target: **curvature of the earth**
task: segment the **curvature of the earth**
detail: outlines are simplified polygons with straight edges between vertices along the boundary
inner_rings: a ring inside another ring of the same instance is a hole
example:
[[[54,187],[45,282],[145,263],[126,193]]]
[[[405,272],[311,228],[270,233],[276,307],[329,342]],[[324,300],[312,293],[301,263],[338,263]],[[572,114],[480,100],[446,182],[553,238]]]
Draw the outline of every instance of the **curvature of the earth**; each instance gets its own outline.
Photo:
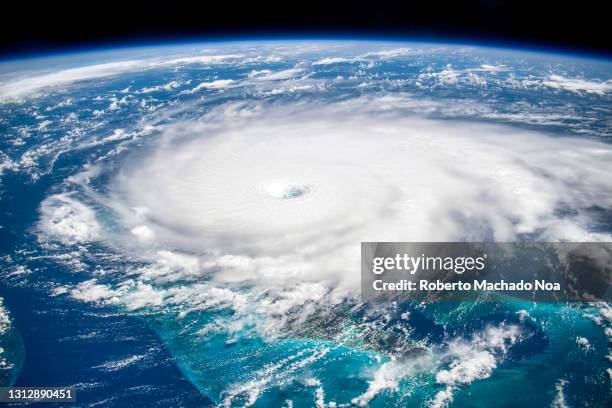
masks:
[[[424,406],[554,407],[575,406],[604,407],[611,404],[612,310],[608,304],[556,305],[519,302],[449,305],[393,305],[375,311],[359,303],[359,242],[364,241],[500,241],[529,240],[610,241],[612,237],[612,62],[514,50],[412,43],[327,41],[196,44],[103,51],[0,63],[0,298],[0,385],[74,386],[81,406],[255,406],[259,407]]]

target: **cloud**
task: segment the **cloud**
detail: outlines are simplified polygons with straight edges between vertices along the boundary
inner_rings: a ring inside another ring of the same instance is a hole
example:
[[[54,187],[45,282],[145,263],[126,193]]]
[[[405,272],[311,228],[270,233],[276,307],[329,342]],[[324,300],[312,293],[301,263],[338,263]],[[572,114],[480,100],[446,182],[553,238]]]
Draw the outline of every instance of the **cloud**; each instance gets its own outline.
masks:
[[[103,371],[110,372],[117,371],[122,369],[133,365],[139,362],[148,356],[145,354],[135,354],[122,359],[109,361],[91,368],[99,369]]]
[[[97,280],[94,279],[86,281],[80,283],[70,291],[70,295],[75,299],[90,302],[94,302],[107,301],[113,298],[115,294],[108,285],[97,284]]]
[[[152,220],[157,220],[155,233],[161,244],[198,252],[213,248],[222,254],[247,258],[252,268],[244,279],[275,275],[265,270],[283,270],[314,279],[348,276],[355,265],[349,262],[358,242],[368,239],[392,240],[516,239],[520,234],[537,233],[554,240],[581,237],[583,229],[581,219],[559,217],[558,206],[569,205],[580,213],[590,205],[611,203],[612,184],[606,178],[612,153],[606,144],[576,139],[563,139],[506,127],[431,121],[401,116],[368,114],[366,107],[355,105],[312,108],[299,105],[269,110],[258,104],[253,116],[242,118],[228,117],[222,108],[210,114],[204,121],[167,127],[165,134],[182,142],[163,146],[139,166],[132,166],[117,183],[125,202],[119,205],[148,208]],[[297,187],[303,193],[286,200],[283,194],[271,194],[269,189],[293,191]]]
[[[111,62],[60,70],[46,73],[35,72],[29,73],[27,77],[6,79],[0,83],[0,102],[21,100],[28,97],[36,96],[42,93],[53,90],[59,87],[70,85],[74,83],[138,71],[179,65],[196,64],[210,65],[215,64],[221,64],[242,59],[246,55],[238,54],[224,54],[220,55],[203,55],[161,59],[157,58],[150,58],[131,60]],[[171,82],[159,88],[146,88],[142,92],[150,92],[161,89],[174,88],[175,84]]]
[[[466,69],[466,71],[483,72],[489,72],[494,73],[501,72],[510,71],[510,68],[507,66],[502,64],[498,65],[487,64],[483,64],[478,67],[479,68],[474,68]]]
[[[375,60],[385,60],[408,55],[414,52],[411,48],[395,48],[386,50],[365,53],[354,57],[325,57],[314,62],[313,65],[329,65],[341,63],[371,62]]]
[[[490,377],[510,345],[514,344],[520,340],[521,331],[519,327],[514,325],[487,326],[481,333],[474,335],[470,341],[456,339],[450,342],[447,349],[443,354],[441,361],[450,360],[448,367],[437,372],[435,376],[436,383],[444,385],[445,389],[438,392],[429,405],[434,408],[447,407],[452,402],[454,389],[460,386],[472,383],[472,382]]]
[[[199,64],[217,64],[224,63],[230,61],[237,60],[245,58],[245,54],[223,54],[221,55],[210,55],[190,56],[177,58],[173,58],[163,62],[163,64],[170,65]]]
[[[231,385],[224,394],[222,405],[227,407],[235,405],[239,405],[247,407],[252,406],[269,385],[274,382],[287,377],[301,369],[325,357],[330,351],[330,347],[318,348],[308,348],[292,356],[282,359],[276,363],[265,366],[256,372],[252,380],[243,383],[239,383]],[[315,394],[316,400],[315,404],[320,403],[324,396],[322,391],[315,390]]]
[[[10,316],[8,311],[4,304],[4,299],[0,296],[0,370],[9,370],[14,368],[14,364],[9,359],[4,356],[6,346],[14,347],[14,344],[6,343],[2,341],[2,337],[12,330],[12,324]]]
[[[162,91],[171,91],[182,86],[184,84],[192,82],[190,81],[182,82],[180,81],[174,80],[165,84],[149,87],[142,88],[141,90],[134,92],[144,94]]]
[[[414,51],[410,48],[404,47],[399,47],[401,48],[396,48],[384,50],[379,51],[371,52],[364,54],[364,57],[376,57],[384,59],[389,58],[393,58],[408,55]]]
[[[95,213],[91,208],[67,194],[57,194],[45,199],[41,205],[40,211],[41,215],[38,227],[45,236],[53,240],[58,240],[65,244],[73,244],[93,241],[98,238],[100,231],[100,227],[97,221]]]
[[[299,306],[305,314],[314,312],[317,304],[336,304],[359,290],[359,241],[398,241],[515,240],[526,234],[544,240],[608,240],[608,235],[590,231],[590,207],[612,205],[612,184],[607,176],[612,170],[612,151],[608,145],[588,140],[556,137],[503,126],[431,120],[407,115],[403,99],[381,98],[359,98],[333,105],[298,103],[279,106],[262,102],[232,102],[213,109],[201,119],[164,126],[159,144],[144,156],[133,155],[110,185],[110,194],[89,196],[87,200],[111,209],[121,230],[100,225],[95,209],[69,194],[53,195],[43,202],[39,227],[45,238],[69,244],[100,240],[149,265],[129,270],[130,281],[112,283],[108,293],[83,287],[73,294],[76,298],[111,301],[131,309],[187,303],[189,308],[207,307],[212,303],[243,311],[245,302],[256,302],[262,315],[277,316],[259,328],[270,334],[284,326],[287,313]],[[255,285],[245,300],[235,285]],[[196,290],[219,296],[203,302]],[[572,208],[573,213],[564,215],[560,208]],[[206,285],[195,283],[205,275]],[[166,284],[184,284],[170,290]]]
[[[520,341],[521,330],[517,325],[503,325],[497,326],[489,326],[473,335],[471,339],[451,339],[444,348],[425,350],[416,357],[399,359],[393,358],[379,367],[368,382],[368,387],[366,391],[352,400],[352,404],[360,406],[368,406],[371,401],[383,391],[398,391],[401,379],[413,377],[426,373],[435,372],[435,383],[444,386],[444,390],[439,391],[429,403],[431,408],[440,408],[449,406],[453,399],[453,392],[457,388],[489,377],[505,355],[510,346]]]
[[[208,82],[202,82],[192,89],[181,92],[181,93],[186,94],[190,94],[195,93],[203,89],[208,89],[219,90],[227,88],[233,85],[236,81],[227,79],[225,80],[216,80]]]
[[[560,379],[555,385],[555,397],[551,404],[551,408],[568,408],[569,406],[567,403],[566,398],[564,393],[564,389],[568,382],[564,379]]]
[[[61,70],[45,74],[32,74],[26,78],[11,80],[0,83],[0,101],[13,100],[19,99],[36,94],[51,88],[63,86],[80,81],[102,78],[133,71],[146,67],[142,60],[129,60],[123,61],[106,63]]]
[[[399,388],[399,381],[404,377],[414,373],[413,367],[409,367],[394,360],[393,360],[382,365],[375,373],[373,379],[368,382],[368,389],[362,394],[352,400],[351,403],[358,406],[364,407],[368,406],[372,399],[382,392],[385,391],[397,391]]]
[[[95,209],[72,195],[52,196],[43,203],[39,225],[44,238],[69,244],[100,241],[137,263],[121,274],[67,288],[69,295],[81,300],[119,305],[128,310],[156,310],[169,307],[184,315],[197,310],[232,310],[231,316],[213,320],[210,326],[232,335],[248,327],[264,337],[276,337],[290,328],[359,294],[359,241],[407,241],[516,240],[524,234],[543,240],[610,240],[609,235],[591,231],[590,207],[612,205],[612,184],[607,176],[612,170],[612,151],[608,145],[585,139],[561,138],[504,126],[432,120],[408,115],[401,100],[360,98],[338,104],[300,103],[279,105],[256,101],[224,103],[197,120],[169,124],[159,129],[163,136],[146,155],[132,154],[109,184],[106,194],[86,194],[87,200],[113,214],[112,228],[99,223]],[[484,376],[494,368],[484,352],[439,374],[439,382],[454,388],[460,379]],[[569,214],[559,208],[573,208]]]
[[[290,79],[304,73],[305,69],[299,65],[295,67],[278,71],[263,70],[261,71],[253,71],[249,76],[250,78],[255,79],[261,81],[274,81]]]
[[[437,393],[434,399],[430,402],[429,406],[432,408],[446,408],[452,403],[453,399],[453,393],[451,387],[447,387],[447,388]]]
[[[4,305],[4,299],[0,297],[0,335],[3,335],[11,329],[11,320],[8,311]]]
[[[606,82],[592,80],[588,80],[576,78],[569,78],[559,75],[551,75],[541,83],[548,87],[578,93],[582,92],[603,95],[611,91],[612,91],[612,81],[604,81]]]
[[[320,59],[314,62],[313,65],[329,65],[341,63],[351,63],[364,61],[366,59],[359,57],[355,57],[351,58],[347,57],[328,57]]]
[[[580,337],[580,336],[576,338],[576,343],[581,349],[586,350],[588,351],[591,347],[589,340],[585,337]]]

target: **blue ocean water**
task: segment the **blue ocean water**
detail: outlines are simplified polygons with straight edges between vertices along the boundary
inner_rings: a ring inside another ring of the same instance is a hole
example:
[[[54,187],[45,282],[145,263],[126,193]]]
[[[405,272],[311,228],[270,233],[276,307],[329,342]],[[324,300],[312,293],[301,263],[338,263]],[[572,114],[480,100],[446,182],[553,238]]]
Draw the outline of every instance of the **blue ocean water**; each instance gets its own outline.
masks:
[[[11,373],[1,377],[3,386],[29,387],[62,386],[75,387],[77,394],[77,403],[69,406],[91,406],[94,401],[103,406],[212,406],[212,401],[196,389],[182,374],[158,337],[146,321],[138,317],[127,316],[112,308],[93,307],[58,297],[50,297],[46,289],[50,276],[53,280],[67,282],[73,279],[69,270],[40,259],[29,263],[34,275],[24,282],[3,280],[1,290],[5,305],[10,312],[13,329],[12,338],[2,337],[2,347],[11,352],[7,358],[13,365]],[[9,271],[16,258],[28,255],[33,239],[30,229],[36,215],[35,197],[42,198],[49,187],[49,178],[41,180],[34,186],[16,177],[13,184],[10,179],[3,179],[3,190],[15,198],[14,207],[7,205],[2,206],[3,220],[12,220],[1,229],[3,252],[12,256],[3,258],[4,272]],[[121,364],[125,359],[146,353],[148,359],[136,365]],[[119,361],[119,366],[104,365],[110,361]]]

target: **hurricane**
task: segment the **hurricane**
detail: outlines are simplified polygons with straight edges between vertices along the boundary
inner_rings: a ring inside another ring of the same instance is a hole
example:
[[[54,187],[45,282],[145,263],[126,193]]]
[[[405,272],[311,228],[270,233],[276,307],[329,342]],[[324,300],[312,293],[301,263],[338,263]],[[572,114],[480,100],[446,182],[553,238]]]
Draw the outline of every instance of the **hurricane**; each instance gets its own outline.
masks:
[[[612,146],[610,142],[611,62],[524,51],[438,44],[312,40],[194,44],[97,52],[85,57],[63,56],[29,63],[27,75],[18,75],[22,62],[4,62],[0,69],[0,193],[3,279],[0,308],[0,371],[0,379],[9,387],[20,377],[37,378],[22,354],[37,345],[81,344],[88,357],[61,381],[86,396],[75,405],[125,406],[133,395],[161,393],[167,386],[177,392],[165,405],[200,406],[308,407],[471,406],[475,400],[489,407],[508,406],[504,398],[521,389],[513,407],[605,406],[610,403],[612,311],[608,303],[539,303],[516,299],[491,301],[367,303],[361,297],[360,242],[608,242],[612,240]],[[40,340],[12,314],[27,301],[40,311],[28,319],[74,316],[66,329],[40,323],[47,330]],[[104,379],[107,374],[141,379],[146,386],[118,390]],[[159,370],[168,376],[153,380]]]

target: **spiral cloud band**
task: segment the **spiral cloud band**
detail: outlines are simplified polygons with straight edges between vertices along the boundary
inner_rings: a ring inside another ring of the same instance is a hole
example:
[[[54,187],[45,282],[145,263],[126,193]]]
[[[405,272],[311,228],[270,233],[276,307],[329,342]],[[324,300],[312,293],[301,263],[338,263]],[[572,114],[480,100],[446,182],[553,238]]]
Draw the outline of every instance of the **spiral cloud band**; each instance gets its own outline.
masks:
[[[388,109],[378,113],[370,107],[377,100],[330,105],[303,104],[270,107],[258,102],[223,105],[199,120],[165,127],[163,143],[141,157],[134,157],[115,180],[111,203],[122,211],[124,225],[145,244],[199,254],[220,267],[234,265],[216,275],[219,281],[329,281],[355,288],[358,282],[359,241],[388,241],[513,240],[526,235],[545,240],[595,240],[608,238],[589,229],[589,210],[596,205],[612,205],[612,184],[607,176],[612,169],[612,153],[607,145],[598,142],[552,136],[514,128],[484,124],[436,121],[402,115]]]

